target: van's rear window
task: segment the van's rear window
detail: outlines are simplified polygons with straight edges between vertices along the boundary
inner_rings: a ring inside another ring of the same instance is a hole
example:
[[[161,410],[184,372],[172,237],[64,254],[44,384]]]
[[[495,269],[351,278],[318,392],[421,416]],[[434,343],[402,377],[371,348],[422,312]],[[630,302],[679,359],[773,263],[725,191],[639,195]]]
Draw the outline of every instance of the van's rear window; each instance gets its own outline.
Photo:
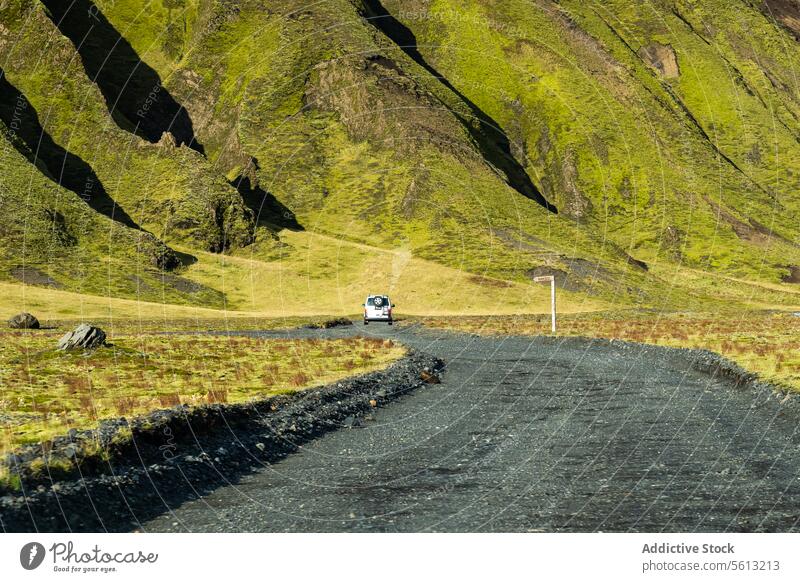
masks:
[[[375,297],[369,297],[367,301],[367,305],[370,306],[375,306]],[[381,307],[386,306],[388,306],[388,297],[384,296],[380,298],[382,299]]]

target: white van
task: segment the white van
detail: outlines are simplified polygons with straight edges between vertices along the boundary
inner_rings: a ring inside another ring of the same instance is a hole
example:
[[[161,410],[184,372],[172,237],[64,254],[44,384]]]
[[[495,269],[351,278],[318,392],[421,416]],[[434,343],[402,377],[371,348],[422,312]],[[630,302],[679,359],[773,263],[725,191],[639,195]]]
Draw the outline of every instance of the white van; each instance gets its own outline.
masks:
[[[364,325],[367,325],[370,321],[379,322],[385,322],[389,325],[393,324],[392,308],[395,306],[391,303],[389,296],[384,295],[369,295],[363,305],[364,309]]]

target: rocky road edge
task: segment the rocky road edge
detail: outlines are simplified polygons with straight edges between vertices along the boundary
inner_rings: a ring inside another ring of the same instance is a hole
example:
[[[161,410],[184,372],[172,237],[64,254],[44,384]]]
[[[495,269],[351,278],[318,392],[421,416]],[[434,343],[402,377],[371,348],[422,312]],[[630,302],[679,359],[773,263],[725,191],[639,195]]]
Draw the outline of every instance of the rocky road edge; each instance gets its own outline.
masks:
[[[53,441],[47,460],[71,459],[73,468],[67,474],[32,469],[43,463],[43,448],[37,445],[23,448],[3,461],[21,478],[21,490],[0,490],[0,527],[5,532],[130,531],[181,502],[201,496],[224,484],[236,483],[243,475],[286,456],[309,441],[331,430],[356,428],[371,420],[371,413],[376,408],[427,383],[435,383],[445,364],[439,358],[410,349],[407,355],[384,370],[364,374],[329,385],[242,404],[221,404],[190,408],[183,406],[158,411],[129,421],[122,419],[103,422],[96,431],[74,431]],[[89,449],[103,453],[86,454]]]
[[[754,405],[763,402],[775,401],[787,409],[796,409],[800,414],[800,400],[797,393],[786,387],[763,380],[758,374],[747,370],[721,354],[707,349],[672,347],[616,339],[608,340],[602,339],[630,353],[631,357],[637,357],[642,359],[664,357],[677,358],[688,363],[693,370],[707,375],[714,379],[720,379],[731,383],[734,388],[749,391],[754,396]]]

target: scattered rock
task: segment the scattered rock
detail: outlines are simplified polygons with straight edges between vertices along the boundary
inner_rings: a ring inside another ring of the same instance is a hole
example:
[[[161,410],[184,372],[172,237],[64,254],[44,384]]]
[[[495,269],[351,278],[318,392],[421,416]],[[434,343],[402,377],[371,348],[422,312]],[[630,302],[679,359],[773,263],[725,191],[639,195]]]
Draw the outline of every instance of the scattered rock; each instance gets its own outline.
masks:
[[[49,287],[58,289],[64,287],[61,284],[42,271],[33,267],[25,266],[27,267],[15,267],[10,270],[10,275],[16,279],[28,285]]]
[[[788,265],[785,267],[788,271],[788,273],[782,277],[782,282],[795,284],[800,283],[800,266],[792,265]]]
[[[40,321],[30,313],[24,312],[19,314],[18,314],[8,320],[9,327],[13,329],[40,329]]]
[[[777,21],[790,32],[795,39],[800,39],[800,6],[791,0],[764,0],[761,10],[772,20],[773,18]]]
[[[421,385],[420,372],[423,368],[436,372],[442,365],[441,360],[411,350],[408,355],[384,370],[351,378],[317,389],[312,393],[272,396],[254,403],[172,407],[129,420],[123,418],[103,421],[97,430],[84,431],[70,430],[65,436],[51,439],[46,450],[40,445],[28,445],[0,458],[21,479],[25,494],[0,484],[0,511],[6,531],[29,531],[34,523],[41,529],[45,523],[54,531],[65,531],[65,524],[84,532],[113,525],[114,530],[130,531],[130,505],[143,508],[152,506],[149,494],[153,486],[185,499],[197,498],[195,486],[216,483],[220,475],[238,475],[251,468],[254,462],[275,461],[301,448],[304,443],[329,431],[348,427],[354,429],[363,428],[365,421],[374,421],[370,399],[383,403],[385,398],[376,396],[378,385],[389,401]],[[36,463],[44,456],[74,461],[60,474],[35,472]],[[84,507],[87,493],[99,503],[97,519],[79,512],[73,520],[71,507]],[[108,474],[109,464],[95,456],[98,441],[114,463],[114,475]],[[51,490],[54,481],[65,487],[56,500]],[[123,439],[113,436],[121,429],[126,429]],[[120,499],[119,486],[125,487],[125,497]],[[39,484],[47,485],[37,493]]]
[[[161,278],[165,286],[169,286],[182,293],[194,294],[209,290],[209,288],[201,284],[173,274],[162,273]]]
[[[420,377],[425,383],[432,384],[438,384],[442,382],[439,376],[428,368],[426,368],[420,373]]]
[[[329,320],[319,323],[313,323],[308,325],[306,329],[327,329],[344,326],[352,326],[353,322],[347,318],[337,318]]]
[[[623,253],[628,264],[639,269],[643,271],[649,271],[649,267],[646,262],[635,258],[631,256],[626,253]]]
[[[67,333],[58,341],[58,350],[87,349],[95,349],[105,344],[106,337],[106,333],[99,328],[91,326],[87,324],[82,324],[70,332]]]
[[[664,45],[654,42],[649,45],[642,47],[639,51],[639,56],[650,66],[657,71],[659,75],[665,78],[676,78],[680,76],[680,70],[675,51],[670,45]]]
[[[172,133],[165,131],[162,135],[157,144],[159,146],[165,149],[174,149],[178,147],[177,141]]]
[[[140,237],[137,244],[137,251],[146,257],[151,265],[162,271],[168,271],[173,270],[183,264],[182,260],[176,252],[152,234],[148,233],[143,233]]]

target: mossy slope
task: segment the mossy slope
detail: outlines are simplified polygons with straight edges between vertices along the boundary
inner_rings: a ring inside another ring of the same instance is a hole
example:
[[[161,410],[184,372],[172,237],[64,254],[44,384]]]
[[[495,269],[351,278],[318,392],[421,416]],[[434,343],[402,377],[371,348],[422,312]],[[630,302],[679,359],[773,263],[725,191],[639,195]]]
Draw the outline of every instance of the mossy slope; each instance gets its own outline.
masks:
[[[75,39],[82,25],[52,3],[17,0],[3,5],[0,56],[8,77],[36,108],[42,126],[63,148],[88,163],[114,204],[139,226],[185,249],[224,251],[290,267],[302,258],[281,229],[309,230],[380,249],[398,250],[474,274],[530,284],[532,276],[552,273],[566,290],[622,305],[695,306],[720,302],[794,304],[791,281],[799,260],[796,189],[799,103],[792,82],[792,66],[800,60],[796,39],[755,3],[693,2],[607,3],[450,0],[330,0],[312,5],[294,0],[215,2],[209,0],[79,1],[81,9],[96,15],[99,31],[88,54]],[[776,285],[768,301],[744,287],[722,297],[714,289],[719,276]],[[117,71],[141,58],[145,72],[132,70],[128,85],[97,63],[104,50]],[[106,46],[115,34],[124,41],[122,49]],[[158,86],[154,100],[146,90]]]

